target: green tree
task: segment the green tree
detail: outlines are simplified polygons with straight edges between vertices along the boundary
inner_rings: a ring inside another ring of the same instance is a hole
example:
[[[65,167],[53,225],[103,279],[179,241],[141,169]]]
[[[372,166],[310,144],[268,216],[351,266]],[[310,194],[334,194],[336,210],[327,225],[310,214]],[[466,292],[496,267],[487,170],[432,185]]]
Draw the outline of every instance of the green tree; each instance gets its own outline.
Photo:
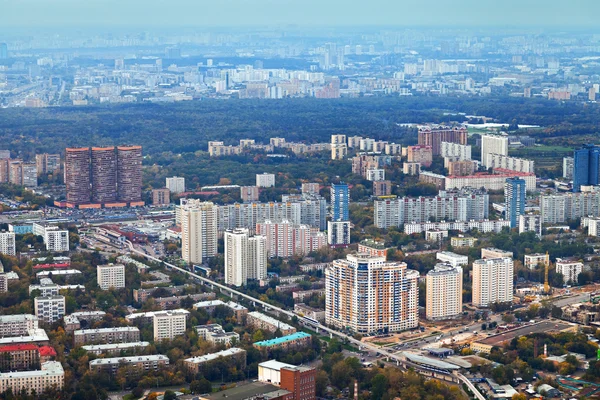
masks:
[[[388,386],[388,380],[385,375],[381,374],[376,374],[371,380],[371,400],[379,400],[383,398],[387,390]]]

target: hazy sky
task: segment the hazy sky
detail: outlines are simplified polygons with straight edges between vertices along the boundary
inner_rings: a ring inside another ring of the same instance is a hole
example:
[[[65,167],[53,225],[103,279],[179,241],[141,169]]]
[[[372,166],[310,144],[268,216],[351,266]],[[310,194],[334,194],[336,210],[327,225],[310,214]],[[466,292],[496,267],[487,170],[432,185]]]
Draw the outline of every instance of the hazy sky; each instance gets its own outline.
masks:
[[[108,25],[148,27],[197,26],[274,25],[285,24],[334,26],[339,25],[377,25],[458,26],[462,25],[495,26],[553,26],[557,28],[582,26],[597,27],[600,16],[600,0],[209,0],[0,0],[0,27],[73,27],[92,26],[99,27]]]

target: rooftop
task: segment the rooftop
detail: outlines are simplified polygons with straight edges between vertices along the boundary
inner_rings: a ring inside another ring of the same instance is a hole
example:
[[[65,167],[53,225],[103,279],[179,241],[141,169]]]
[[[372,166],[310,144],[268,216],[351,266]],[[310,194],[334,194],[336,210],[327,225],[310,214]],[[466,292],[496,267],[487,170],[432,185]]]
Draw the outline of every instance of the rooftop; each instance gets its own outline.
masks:
[[[280,395],[281,389],[273,385],[261,382],[253,382],[248,384],[239,386],[216,393],[206,395],[201,397],[202,399],[211,400],[225,399],[232,400],[245,400],[259,396],[264,396],[265,400],[272,398],[271,393],[275,394],[276,393]]]
[[[49,339],[44,329],[31,329],[28,331],[28,335],[8,337],[0,338],[0,346],[3,345],[24,343],[41,342],[48,342]]]
[[[266,368],[279,371],[283,368],[294,370],[305,371],[310,370],[313,368],[302,366],[297,366],[280,362],[276,360],[271,360],[260,363],[259,366],[260,367]]]
[[[146,362],[164,361],[168,364],[169,360],[167,356],[158,354],[160,355],[147,355],[141,356],[123,357],[105,358],[101,358],[90,361],[90,366],[113,364],[127,363]]]
[[[401,354],[408,359],[408,360],[417,364],[424,364],[436,368],[447,370],[457,370],[461,368],[456,365],[452,364],[436,359],[419,355],[414,353],[404,352]]]
[[[266,323],[271,325],[276,326],[280,329],[288,330],[291,329],[295,329],[292,326],[276,319],[265,314],[259,313],[261,312],[252,312],[248,313],[249,318],[250,316],[260,320]]]
[[[49,361],[41,364],[41,370],[28,371],[14,372],[0,373],[0,379],[15,378],[25,378],[29,377],[34,378],[36,377],[53,375],[58,376],[64,375],[64,370],[60,362],[54,361]]]
[[[311,337],[312,336],[304,332],[298,332],[282,337],[256,342],[254,344],[255,346],[264,347],[279,345],[288,342],[300,339]]]
[[[139,342],[115,343],[109,344],[87,345],[81,347],[87,351],[96,351],[109,350],[128,349],[138,347],[146,347],[150,345],[150,342],[141,341]]]
[[[4,324],[17,322],[32,321],[37,321],[38,317],[31,314],[22,314],[18,315],[4,315],[0,316],[0,324]]]
[[[226,357],[235,355],[245,353],[245,350],[238,348],[233,347],[229,349],[201,356],[194,357],[183,360],[186,362],[198,364],[208,362],[216,359],[220,357]]]
[[[74,331],[74,335],[81,335],[94,333],[98,333],[121,332],[135,332],[140,330],[136,327],[132,327],[128,326],[129,327],[114,327],[108,328],[92,329],[88,329],[78,330]]]
[[[46,277],[52,275],[68,275],[81,274],[81,271],[74,269],[67,269],[65,270],[44,271],[37,272],[36,276],[39,277]]]

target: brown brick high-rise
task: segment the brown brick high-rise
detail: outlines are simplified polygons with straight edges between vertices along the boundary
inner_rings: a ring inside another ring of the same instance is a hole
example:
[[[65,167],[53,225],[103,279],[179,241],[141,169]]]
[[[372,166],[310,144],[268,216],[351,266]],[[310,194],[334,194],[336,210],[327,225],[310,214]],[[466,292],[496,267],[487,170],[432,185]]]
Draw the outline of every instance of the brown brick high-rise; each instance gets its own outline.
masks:
[[[124,202],[137,202],[141,201],[142,176],[142,146],[117,146],[117,196],[119,201]]]
[[[90,164],[91,158],[89,148],[67,148],[65,158],[65,180],[67,195],[67,202],[75,205],[89,203],[91,198],[91,187]]]
[[[92,183],[93,181],[91,202],[96,203],[116,202],[117,198],[117,170],[116,166],[117,164],[115,148],[111,147],[102,148],[98,147],[92,147],[91,152],[91,165]]]
[[[446,142],[457,143],[463,145],[467,145],[468,133],[468,129],[462,127],[432,126],[419,127],[418,134],[418,144],[430,146],[432,147],[433,155],[440,155],[441,151],[441,142]]]

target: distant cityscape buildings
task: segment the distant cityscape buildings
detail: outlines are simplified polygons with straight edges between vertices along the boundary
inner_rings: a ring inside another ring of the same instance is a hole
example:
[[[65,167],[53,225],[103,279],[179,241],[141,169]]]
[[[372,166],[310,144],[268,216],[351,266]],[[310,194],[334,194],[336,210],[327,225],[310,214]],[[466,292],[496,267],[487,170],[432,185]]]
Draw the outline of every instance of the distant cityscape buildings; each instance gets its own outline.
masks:
[[[600,146],[587,145],[580,149],[575,151],[573,159],[573,192],[580,192],[582,186],[597,185],[600,183]]]

